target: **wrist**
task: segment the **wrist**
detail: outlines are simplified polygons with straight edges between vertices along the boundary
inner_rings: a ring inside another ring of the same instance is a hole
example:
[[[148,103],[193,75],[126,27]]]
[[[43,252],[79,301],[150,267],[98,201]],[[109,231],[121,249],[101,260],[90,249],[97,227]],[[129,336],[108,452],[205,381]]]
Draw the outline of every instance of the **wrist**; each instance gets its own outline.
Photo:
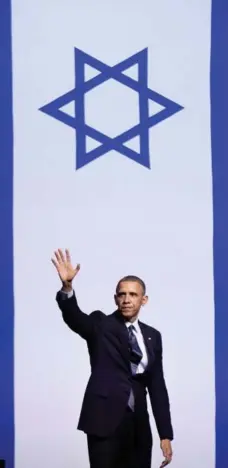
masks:
[[[72,281],[63,281],[62,284],[62,291],[66,293],[71,292],[73,288],[72,287]]]

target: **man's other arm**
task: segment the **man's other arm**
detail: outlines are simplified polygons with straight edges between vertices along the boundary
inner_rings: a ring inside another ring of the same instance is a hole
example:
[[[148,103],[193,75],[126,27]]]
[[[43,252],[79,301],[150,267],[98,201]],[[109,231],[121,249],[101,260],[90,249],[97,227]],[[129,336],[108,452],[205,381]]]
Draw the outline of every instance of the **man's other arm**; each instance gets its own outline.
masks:
[[[162,351],[162,340],[160,332],[156,332],[157,338],[155,353],[155,362],[147,385],[154,417],[160,439],[163,440],[167,439],[171,441],[173,438],[173,430],[171,420],[170,408],[170,404],[163,371]]]

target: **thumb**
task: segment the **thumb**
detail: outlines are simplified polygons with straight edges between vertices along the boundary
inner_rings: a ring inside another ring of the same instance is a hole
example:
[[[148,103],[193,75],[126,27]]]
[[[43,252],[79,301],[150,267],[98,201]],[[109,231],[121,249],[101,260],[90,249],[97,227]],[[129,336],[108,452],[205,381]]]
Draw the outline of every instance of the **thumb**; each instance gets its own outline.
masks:
[[[78,273],[81,267],[80,264],[77,264],[75,270],[74,268],[75,275]]]

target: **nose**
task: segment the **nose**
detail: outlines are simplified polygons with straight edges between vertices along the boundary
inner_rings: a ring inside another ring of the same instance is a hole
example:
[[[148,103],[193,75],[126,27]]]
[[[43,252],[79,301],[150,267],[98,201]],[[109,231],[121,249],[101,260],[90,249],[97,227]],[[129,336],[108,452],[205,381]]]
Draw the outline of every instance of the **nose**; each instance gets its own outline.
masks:
[[[130,302],[130,298],[129,295],[126,294],[124,298],[124,304],[128,304]]]

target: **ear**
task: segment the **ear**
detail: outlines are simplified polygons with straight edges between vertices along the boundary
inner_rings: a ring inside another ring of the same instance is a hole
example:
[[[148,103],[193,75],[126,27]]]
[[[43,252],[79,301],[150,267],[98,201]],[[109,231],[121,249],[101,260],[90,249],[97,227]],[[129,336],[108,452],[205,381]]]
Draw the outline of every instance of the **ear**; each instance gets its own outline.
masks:
[[[115,293],[114,298],[115,304],[118,305],[117,302],[117,295]]]
[[[146,305],[148,301],[149,297],[148,299],[148,296],[143,296],[142,303],[142,305]]]

